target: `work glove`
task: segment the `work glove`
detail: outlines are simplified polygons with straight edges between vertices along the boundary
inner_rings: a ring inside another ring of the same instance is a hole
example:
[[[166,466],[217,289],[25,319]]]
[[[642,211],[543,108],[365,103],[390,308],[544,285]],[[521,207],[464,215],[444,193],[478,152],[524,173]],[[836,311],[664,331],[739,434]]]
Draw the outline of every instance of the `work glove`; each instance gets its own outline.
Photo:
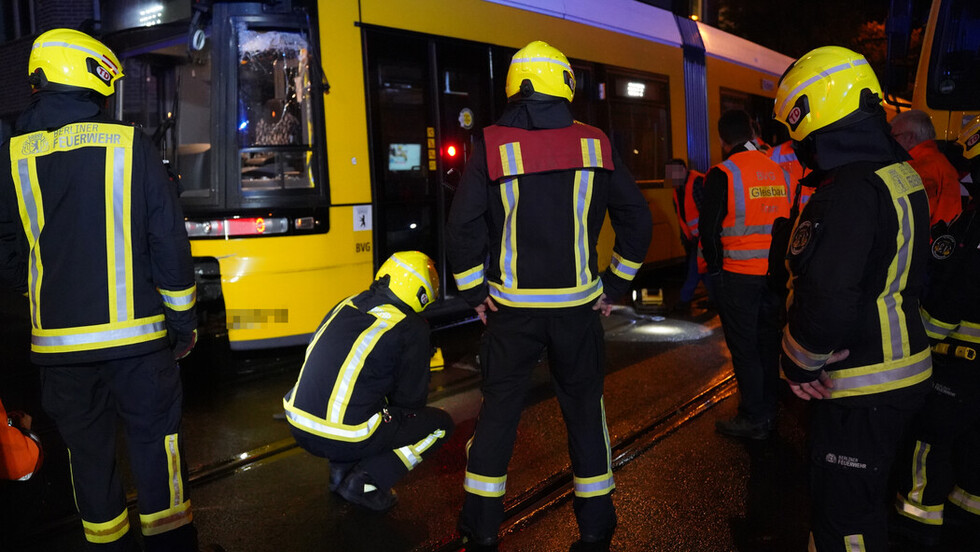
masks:
[[[191,332],[185,333],[168,332],[171,342],[171,348],[175,360],[179,360],[184,358],[189,355],[196,344],[197,340],[197,328]]]

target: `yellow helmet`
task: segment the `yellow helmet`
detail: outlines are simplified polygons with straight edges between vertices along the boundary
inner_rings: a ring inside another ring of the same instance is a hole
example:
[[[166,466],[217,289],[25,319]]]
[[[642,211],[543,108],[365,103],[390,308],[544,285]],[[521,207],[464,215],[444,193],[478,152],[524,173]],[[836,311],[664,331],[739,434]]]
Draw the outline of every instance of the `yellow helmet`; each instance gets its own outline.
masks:
[[[522,98],[531,97],[536,93],[565,99],[571,103],[574,95],[575,87],[574,72],[565,55],[557,49],[542,41],[533,41],[515,53],[510,64],[506,79],[506,96],[510,99],[517,97]]]
[[[40,35],[33,44],[29,59],[29,82],[34,89],[50,89],[57,90],[88,89],[107,97],[114,93],[114,83],[123,76],[122,65],[116,55],[107,47],[99,41],[84,33],[75,30],[62,28],[48,31]]]
[[[378,280],[385,276],[389,276],[388,288],[397,298],[410,307],[416,312],[420,312],[436,299],[439,291],[439,277],[433,261],[425,254],[418,251],[401,251],[393,254],[385,261],[378,271],[375,279]]]
[[[865,90],[877,95],[877,104],[881,101],[882,94],[879,82],[873,70],[864,56],[843,47],[827,46],[812,50],[793,63],[780,79],[774,106],[774,118],[786,125],[793,140],[800,141],[812,133],[827,127],[864,108],[868,108],[873,98]]]
[[[965,124],[961,130],[956,142],[963,147],[963,156],[967,159],[971,159],[980,154],[980,114],[972,119],[969,123]]]

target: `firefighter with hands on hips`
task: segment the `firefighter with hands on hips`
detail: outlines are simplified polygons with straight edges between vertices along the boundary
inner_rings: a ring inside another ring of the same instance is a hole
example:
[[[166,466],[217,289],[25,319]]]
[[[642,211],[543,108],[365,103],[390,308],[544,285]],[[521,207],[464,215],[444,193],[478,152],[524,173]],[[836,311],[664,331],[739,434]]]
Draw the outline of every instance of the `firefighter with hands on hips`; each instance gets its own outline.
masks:
[[[182,391],[177,359],[187,355],[196,342],[195,285],[190,247],[175,189],[150,139],[135,127],[112,120],[104,111],[116,83],[124,75],[118,57],[102,43],[79,31],[55,28],[35,40],[29,58],[29,82],[33,90],[29,107],[17,120],[14,135],[2,150],[0,185],[0,279],[7,285],[28,293],[32,325],[31,358],[41,369],[42,407],[51,416],[69,450],[72,484],[86,540],[93,550],[129,550],[136,546],[129,524],[125,493],[116,463],[116,416],[122,417],[137,488],[141,527],[145,549],[170,551],[197,550],[180,428]]]
[[[716,431],[726,435],[760,440],[768,438],[774,423],[778,407],[779,295],[770,287],[767,276],[772,226],[777,217],[788,217],[790,192],[787,174],[764,153],[756,149],[750,118],[743,110],[733,110],[723,114],[717,124],[726,160],[711,168],[705,176],[705,188],[700,220],[701,250],[715,293],[727,345],[730,351],[740,394],[738,413],[732,419],[716,421]]]
[[[464,485],[465,495],[459,526],[471,549],[495,549],[502,517],[508,467],[532,369],[547,349],[550,370],[567,429],[574,482],[574,509],[581,535],[575,549],[603,549],[608,547],[617,522],[611,496],[614,486],[603,401],[604,343],[600,318],[626,293],[647,252],[653,223],[645,200],[607,136],[599,129],[574,121],[569,107],[575,91],[575,73],[560,50],[536,40],[514,54],[506,77],[507,106],[497,124],[487,127],[466,167],[449,213],[447,251],[461,297],[474,307],[486,325],[480,351],[483,403],[469,447]],[[595,247],[607,210],[616,235],[610,267],[600,274]]]
[[[430,375],[430,338],[428,325],[420,313],[438,297],[439,279],[432,259],[417,250],[393,253],[380,268],[370,289],[345,299],[328,312],[307,348],[306,357],[295,386],[284,396],[283,403],[292,434],[302,448],[330,461],[329,489],[349,502],[380,513],[392,508],[398,500],[393,485],[424,459],[430,457],[446,441],[455,426],[448,412],[426,405]]]
[[[980,120],[979,115],[965,126],[958,139],[971,166],[970,203],[943,233],[934,238],[931,250],[930,280],[920,310],[926,331],[932,344],[933,374],[932,390],[923,408],[914,418],[910,432],[911,438],[900,454],[896,468],[898,491],[895,506],[898,515],[894,527],[900,535],[937,550],[975,550],[980,538],[980,376],[977,350],[980,345],[980,218],[977,214],[977,186],[980,180]]]
[[[779,81],[773,116],[788,127],[799,159],[811,172],[803,183],[817,188],[797,220],[786,255],[792,278],[780,365],[794,395],[811,402],[808,437],[812,510],[810,549],[821,551],[887,551],[888,477],[902,433],[928,392],[932,367],[928,340],[919,315],[919,298],[925,278],[929,253],[928,199],[918,174],[909,166],[907,153],[891,136],[881,103],[882,92],[873,70],[863,56],[844,47],[819,47],[793,62]]]

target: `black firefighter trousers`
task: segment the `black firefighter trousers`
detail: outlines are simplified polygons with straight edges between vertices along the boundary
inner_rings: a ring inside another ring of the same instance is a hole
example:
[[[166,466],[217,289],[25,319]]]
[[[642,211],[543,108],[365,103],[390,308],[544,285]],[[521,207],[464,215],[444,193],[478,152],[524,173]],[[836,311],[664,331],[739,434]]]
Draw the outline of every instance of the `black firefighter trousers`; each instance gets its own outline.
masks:
[[[902,392],[889,402],[875,405],[848,404],[844,399],[810,400],[811,415],[809,427],[810,487],[812,505],[811,536],[818,552],[849,552],[853,551],[882,552],[888,550],[889,475],[901,439],[911,418],[922,404],[927,388],[920,386]]]
[[[116,462],[117,417],[123,420],[131,465],[136,479],[142,533],[147,551],[197,551],[197,537],[192,522],[186,466],[180,434],[182,391],[179,370],[168,348],[140,356],[92,363],[41,367],[42,406],[55,422],[70,454],[71,473],[75,496],[86,539],[93,550],[131,550],[135,543],[129,525],[125,496]]]
[[[773,423],[777,413],[780,381],[778,368],[780,331],[780,298],[769,286],[767,276],[751,275],[723,271],[721,285],[715,284],[724,336],[732,357],[732,363],[740,394],[739,413],[754,424]]]
[[[553,315],[525,314],[521,310],[500,306],[497,312],[487,311],[488,318],[480,349],[483,402],[469,447],[464,500],[460,521],[463,530],[482,540],[495,539],[504,517],[503,503],[508,465],[512,454],[519,420],[525,404],[529,376],[545,349],[555,390],[568,432],[568,446],[576,486],[573,506],[581,534],[593,537],[611,536],[616,524],[616,516],[610,493],[614,488],[611,466],[611,453],[603,403],[604,351],[603,331],[598,312],[587,305]]]

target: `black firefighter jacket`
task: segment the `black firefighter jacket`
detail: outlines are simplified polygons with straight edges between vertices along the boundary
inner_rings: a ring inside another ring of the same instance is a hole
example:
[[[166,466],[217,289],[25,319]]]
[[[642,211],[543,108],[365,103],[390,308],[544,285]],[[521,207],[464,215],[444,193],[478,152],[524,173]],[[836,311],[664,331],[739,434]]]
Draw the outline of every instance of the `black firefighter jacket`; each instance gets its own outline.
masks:
[[[391,298],[382,282],[375,282],[370,289],[340,302],[325,317],[307,349],[306,358],[296,383],[283,399],[287,419],[296,428],[327,439],[355,443],[369,439],[385,419],[384,409],[389,406],[407,410],[416,410],[425,407],[430,376],[430,345],[428,324],[423,318],[402,303]]]
[[[29,295],[32,326],[32,361],[41,365],[68,364],[122,358],[148,353],[168,346],[168,331],[185,336],[196,328],[194,275],[189,243],[174,186],[151,142],[138,128],[107,119],[85,93],[38,93],[18,121],[14,136],[0,150],[0,275],[0,283]]]
[[[929,251],[929,220],[928,201],[919,176],[904,160],[908,158],[887,132],[883,116],[817,137],[818,160],[824,163],[803,182],[818,187],[800,214],[786,254],[792,278],[781,365],[789,381],[812,382],[824,369],[834,382],[831,399],[858,404],[878,404],[899,400],[906,393],[918,393],[927,388],[932,366],[929,345],[919,314],[919,299],[924,287]],[[846,349],[851,353],[846,359],[826,365],[832,352]]]
[[[460,294],[473,307],[490,295],[496,303],[540,313],[592,304],[603,292],[612,303],[628,291],[631,281],[646,258],[652,224],[649,207],[626,167],[601,130],[574,121],[564,100],[552,102],[529,101],[509,104],[497,125],[484,129],[484,143],[477,144],[464,172],[450,211],[447,233],[447,253]],[[612,261],[608,269],[599,274],[596,245],[607,210],[615,233]]]

